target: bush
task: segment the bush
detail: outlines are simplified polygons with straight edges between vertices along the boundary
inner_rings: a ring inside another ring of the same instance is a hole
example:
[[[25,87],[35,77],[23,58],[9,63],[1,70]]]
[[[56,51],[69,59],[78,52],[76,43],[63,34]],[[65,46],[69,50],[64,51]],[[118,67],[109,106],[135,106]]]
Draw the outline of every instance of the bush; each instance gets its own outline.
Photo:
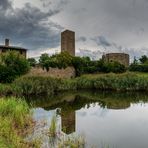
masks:
[[[118,73],[122,73],[126,71],[126,67],[118,62],[114,61],[113,62],[105,63],[104,63],[102,71],[103,72],[110,73],[108,72]]]
[[[3,83],[9,83],[11,82],[17,77],[27,73],[29,71],[30,67],[28,61],[23,56],[18,53],[20,52],[11,51],[9,51],[5,53],[2,53],[0,57],[1,61],[0,66],[0,82]]]
[[[130,71],[139,72],[148,72],[148,64],[131,64],[129,68]]]

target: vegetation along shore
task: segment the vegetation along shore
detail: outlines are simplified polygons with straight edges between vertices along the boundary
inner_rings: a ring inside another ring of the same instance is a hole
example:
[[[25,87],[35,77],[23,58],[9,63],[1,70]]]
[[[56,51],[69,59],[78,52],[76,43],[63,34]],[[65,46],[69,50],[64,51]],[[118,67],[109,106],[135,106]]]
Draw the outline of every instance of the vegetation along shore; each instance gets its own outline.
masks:
[[[117,62],[106,63],[101,60],[97,61],[92,61],[87,57],[82,58],[78,57],[72,57],[66,52],[49,57],[48,55],[44,54],[40,57],[38,65],[44,69],[48,72],[50,67],[55,68],[65,68],[69,66],[74,66],[76,73],[76,77],[74,78],[67,79],[51,77],[47,75],[45,78],[44,76],[30,75],[28,73],[30,68],[36,66],[37,62],[33,59],[29,59],[27,60],[16,52],[10,51],[1,55],[0,72],[1,70],[0,77],[0,95],[4,96],[7,95],[23,96],[24,95],[38,95],[42,94],[47,95],[53,95],[58,92],[63,91],[69,90],[90,89],[104,90],[123,91],[148,91],[148,79],[147,66],[148,60],[147,56],[144,56],[139,59],[140,63],[136,60],[131,64],[129,68],[127,68],[123,65]],[[145,66],[144,72],[142,72],[142,67]],[[139,72],[137,71],[139,67]]]

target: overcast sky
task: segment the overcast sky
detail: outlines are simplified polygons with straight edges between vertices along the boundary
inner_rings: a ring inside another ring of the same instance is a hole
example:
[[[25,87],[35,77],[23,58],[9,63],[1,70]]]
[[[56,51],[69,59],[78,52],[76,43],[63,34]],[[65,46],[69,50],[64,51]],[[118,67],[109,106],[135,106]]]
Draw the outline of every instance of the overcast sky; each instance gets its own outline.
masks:
[[[0,43],[3,44],[5,38],[11,38],[11,44],[24,47],[29,49],[28,56],[31,57],[37,57],[42,53],[46,52],[50,53],[56,50],[60,51],[60,34],[64,29],[68,29],[72,30],[76,32],[76,44],[77,54],[82,55],[86,55],[93,56],[98,59],[103,53],[114,52],[122,52],[129,53],[133,59],[134,56],[138,57],[144,54],[148,55],[148,0],[0,0]]]

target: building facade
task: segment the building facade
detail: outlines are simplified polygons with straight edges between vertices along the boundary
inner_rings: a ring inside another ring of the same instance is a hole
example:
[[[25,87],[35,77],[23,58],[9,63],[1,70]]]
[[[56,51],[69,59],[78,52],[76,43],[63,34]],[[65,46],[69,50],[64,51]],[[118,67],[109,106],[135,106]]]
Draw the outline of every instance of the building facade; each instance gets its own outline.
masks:
[[[104,55],[103,54],[102,58],[105,62],[109,62],[116,61],[120,63],[121,64],[125,65],[127,68],[129,65],[129,55],[124,53],[109,53]]]
[[[61,33],[61,52],[67,51],[70,55],[75,56],[75,32],[69,30],[65,30],[65,31]]]
[[[5,45],[0,45],[0,54],[6,52],[10,50],[19,52],[19,53],[25,57],[26,59],[27,55],[27,49],[20,47],[10,46],[9,43],[10,42],[9,39],[5,39]]]

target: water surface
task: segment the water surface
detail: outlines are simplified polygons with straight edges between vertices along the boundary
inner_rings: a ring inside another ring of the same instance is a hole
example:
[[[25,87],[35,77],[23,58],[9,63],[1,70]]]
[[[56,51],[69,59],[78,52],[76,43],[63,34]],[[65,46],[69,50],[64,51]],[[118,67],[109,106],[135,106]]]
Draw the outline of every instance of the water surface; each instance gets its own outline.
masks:
[[[56,114],[60,130],[66,135],[68,136],[75,133],[77,134],[84,135],[87,142],[87,146],[90,147],[92,145],[98,148],[104,146],[109,146],[109,148],[148,148],[148,94],[143,92],[141,93],[137,93],[135,92],[131,93],[103,92],[80,91],[78,92],[67,92],[58,94],[53,97],[44,97],[42,96],[29,99],[29,103],[31,103],[34,109],[34,116],[35,120],[46,120],[49,124],[54,114]]]

